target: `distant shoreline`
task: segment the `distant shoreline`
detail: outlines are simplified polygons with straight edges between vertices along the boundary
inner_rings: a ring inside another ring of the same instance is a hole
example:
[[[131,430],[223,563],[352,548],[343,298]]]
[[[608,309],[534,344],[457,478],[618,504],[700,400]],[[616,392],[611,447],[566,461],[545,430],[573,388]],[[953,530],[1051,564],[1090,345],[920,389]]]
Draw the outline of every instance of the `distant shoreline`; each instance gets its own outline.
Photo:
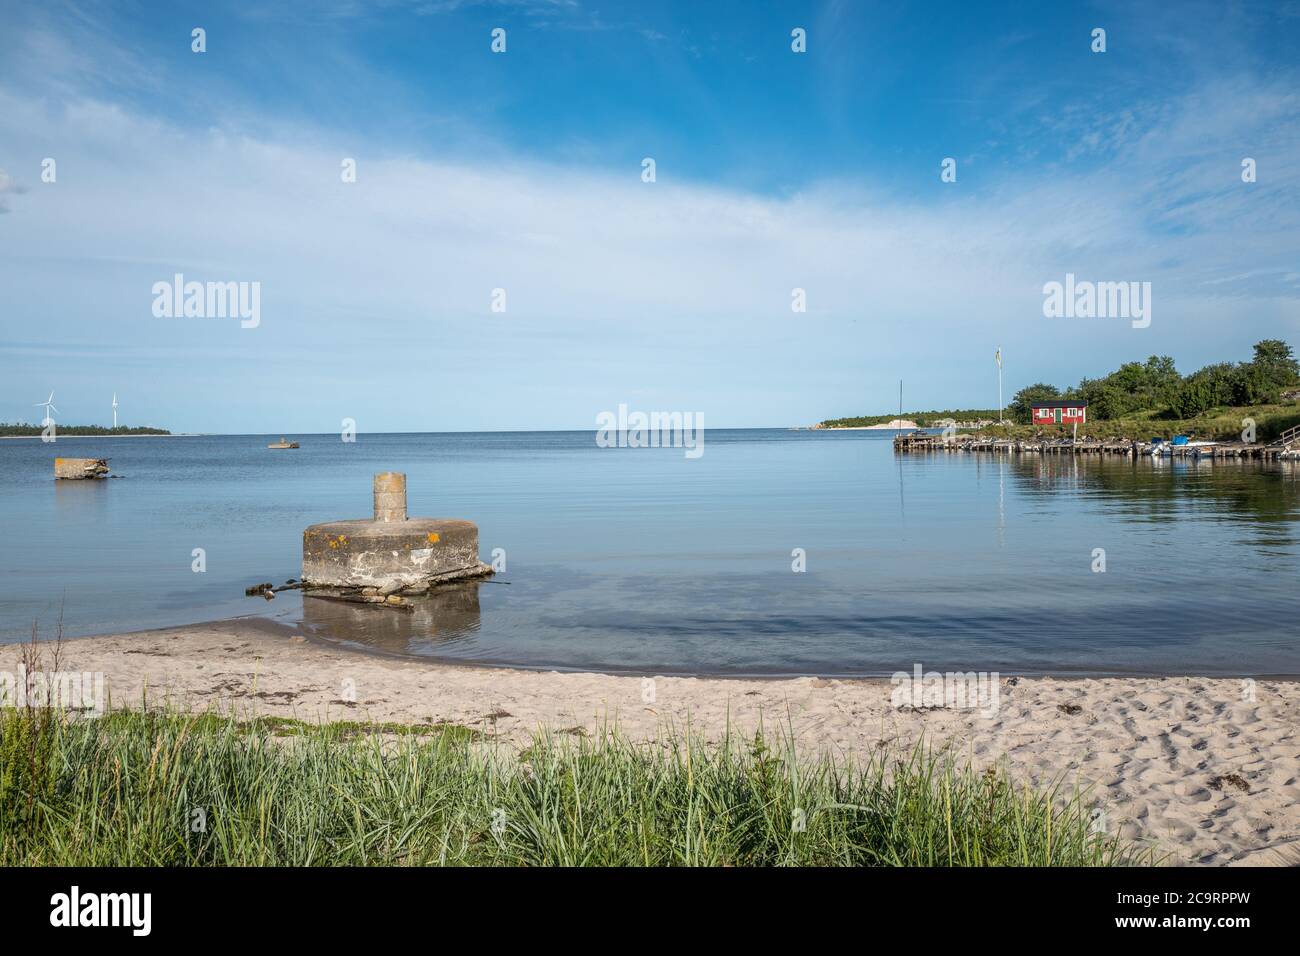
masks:
[[[90,438],[95,439],[118,438],[165,438],[188,437],[204,437],[197,433],[168,433],[164,434],[152,433],[126,433],[120,434],[106,433],[102,434],[92,433],[74,433],[56,432],[56,441],[68,438]],[[0,439],[28,439],[41,440],[42,436],[39,433],[35,435],[2,435]]]
[[[909,430],[919,430],[923,427],[910,420],[894,420],[890,422],[865,426],[833,426],[819,425],[813,426],[812,430],[824,431],[837,430],[847,431],[852,430],[873,430],[886,431]]]

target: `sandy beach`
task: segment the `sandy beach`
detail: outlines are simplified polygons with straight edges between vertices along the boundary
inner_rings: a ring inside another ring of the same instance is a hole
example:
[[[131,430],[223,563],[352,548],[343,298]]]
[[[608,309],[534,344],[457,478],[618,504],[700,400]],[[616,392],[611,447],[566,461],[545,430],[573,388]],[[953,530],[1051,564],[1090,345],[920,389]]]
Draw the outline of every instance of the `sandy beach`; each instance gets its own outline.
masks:
[[[1019,780],[1091,789],[1089,803],[1103,809],[1102,826],[1153,846],[1173,864],[1298,864],[1300,856],[1300,682],[1259,679],[1251,689],[1238,680],[1187,677],[1083,679],[1000,677],[998,707],[989,717],[970,709],[895,707],[890,680],[655,678],[483,668],[379,657],[326,646],[264,620],[242,619],[180,628],[71,640],[64,642],[61,670],[102,672],[113,707],[137,706],[147,691],[149,703],[194,711],[233,708],[242,715],[283,715],[308,720],[360,720],[461,724],[518,746],[539,729],[586,736],[609,724],[633,740],[648,740],[674,726],[715,741],[728,726],[750,735],[759,726],[789,725],[804,753],[863,754],[886,747],[909,747],[921,738],[953,749],[982,767],[1002,762]],[[16,671],[20,648],[0,647],[0,668]]]

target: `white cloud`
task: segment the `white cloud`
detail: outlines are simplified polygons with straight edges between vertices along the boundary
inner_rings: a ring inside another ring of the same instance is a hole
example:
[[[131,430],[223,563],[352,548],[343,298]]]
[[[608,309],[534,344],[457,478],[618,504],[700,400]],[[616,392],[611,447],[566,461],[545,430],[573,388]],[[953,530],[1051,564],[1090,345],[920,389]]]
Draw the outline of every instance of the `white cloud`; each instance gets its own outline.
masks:
[[[38,181],[38,156],[57,156],[60,181],[19,196],[0,179],[0,200],[12,210],[0,235],[0,280],[10,292],[0,351],[38,363],[41,382],[85,367],[85,351],[110,346],[114,362],[134,353],[157,369],[158,388],[210,383],[234,415],[326,382],[344,406],[408,410],[388,427],[553,427],[584,424],[608,403],[649,391],[663,407],[705,408],[718,424],[793,423],[888,405],[901,368],[928,405],[978,404],[994,346],[1036,377],[1074,379],[1153,352],[1222,358],[1224,345],[1245,350],[1255,333],[1292,334],[1300,313],[1293,289],[1275,281],[1295,261],[1296,202],[1279,198],[1298,183],[1296,97],[1242,83],[1234,91],[1198,99],[1140,131],[1129,116],[1113,128],[1114,162],[1083,176],[1053,170],[1006,180],[989,192],[935,182],[933,199],[919,204],[882,199],[864,183],[814,182],[793,197],[777,198],[679,182],[663,167],[655,184],[641,183],[639,163],[621,171],[404,154],[402,144],[342,145],[329,130],[293,129],[274,138],[247,133],[275,123],[189,130],[82,96],[58,106],[0,87],[0,139],[28,164],[16,178]],[[1154,325],[1140,334],[1120,324],[1047,325],[1041,314],[1041,285],[1070,271],[1087,278],[1154,282]],[[200,280],[258,280],[263,286],[262,327],[255,333],[195,322],[153,320],[148,287],[178,271]],[[1209,144],[1218,123],[1228,123],[1231,141],[1257,142],[1262,181],[1252,189],[1238,182],[1236,150]],[[509,313],[493,317],[487,303],[493,288],[507,288]],[[807,289],[809,314],[790,313],[790,289]],[[358,159],[359,182],[339,181],[344,156]],[[232,428],[218,415],[182,427]],[[32,343],[66,348],[64,365]]]

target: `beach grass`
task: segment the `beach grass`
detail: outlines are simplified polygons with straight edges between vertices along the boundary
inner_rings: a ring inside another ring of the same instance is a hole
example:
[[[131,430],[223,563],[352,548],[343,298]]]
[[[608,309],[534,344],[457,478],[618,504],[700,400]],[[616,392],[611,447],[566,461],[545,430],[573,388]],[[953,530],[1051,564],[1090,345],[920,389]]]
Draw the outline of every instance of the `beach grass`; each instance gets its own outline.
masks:
[[[541,734],[521,753],[464,727],[304,723],[295,720],[117,710],[99,719],[69,718],[53,710],[11,708],[0,712],[0,865],[251,866],[373,865],[636,866],[840,866],[1117,865],[1146,862],[1131,846],[1095,832],[1081,796],[1019,786],[998,770],[975,771],[946,754],[922,748],[856,763],[829,756],[797,760],[788,732],[743,739],[733,733],[712,744],[671,732],[655,744],[634,744],[609,731],[587,738]]]

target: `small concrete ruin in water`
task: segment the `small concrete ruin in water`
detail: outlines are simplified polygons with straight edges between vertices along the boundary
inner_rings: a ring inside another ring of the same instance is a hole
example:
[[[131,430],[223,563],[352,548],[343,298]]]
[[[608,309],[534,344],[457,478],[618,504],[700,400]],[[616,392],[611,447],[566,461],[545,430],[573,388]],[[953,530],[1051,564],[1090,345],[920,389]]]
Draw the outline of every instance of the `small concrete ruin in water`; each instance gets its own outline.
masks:
[[[56,480],[79,480],[107,478],[109,474],[108,459],[94,458],[67,458],[59,457],[54,459],[54,471]]]
[[[374,475],[374,518],[323,523],[310,526],[303,532],[302,587],[308,591],[376,604],[404,605],[403,596],[422,594],[441,583],[491,575],[494,569],[478,560],[478,527],[470,521],[447,518],[408,518],[405,474],[390,472]]]

